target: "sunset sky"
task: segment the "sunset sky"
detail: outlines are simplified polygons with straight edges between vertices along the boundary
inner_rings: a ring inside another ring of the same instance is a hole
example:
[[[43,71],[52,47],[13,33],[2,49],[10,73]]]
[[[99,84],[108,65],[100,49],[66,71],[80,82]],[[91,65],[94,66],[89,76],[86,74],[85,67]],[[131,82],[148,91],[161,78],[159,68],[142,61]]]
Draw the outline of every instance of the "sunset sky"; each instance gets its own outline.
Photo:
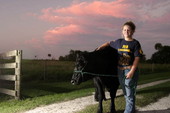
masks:
[[[36,56],[40,59],[49,57],[46,55],[51,54],[54,58],[58,59],[59,56],[63,56],[69,53],[70,49],[77,50],[88,51],[92,51],[102,44],[109,41],[114,40],[121,38],[121,28],[124,23],[129,20],[135,23],[137,28],[135,33],[134,38],[140,41],[143,51],[147,58],[150,58],[152,54],[156,51],[154,48],[155,43],[161,43],[164,45],[170,45],[170,0],[0,0],[0,53],[16,49],[23,50],[23,58],[32,59]]]

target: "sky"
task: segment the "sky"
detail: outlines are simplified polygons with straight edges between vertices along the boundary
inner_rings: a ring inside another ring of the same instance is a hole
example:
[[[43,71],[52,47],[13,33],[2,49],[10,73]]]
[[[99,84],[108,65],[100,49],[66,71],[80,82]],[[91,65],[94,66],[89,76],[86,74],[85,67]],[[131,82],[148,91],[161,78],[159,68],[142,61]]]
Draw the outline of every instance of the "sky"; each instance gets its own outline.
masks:
[[[51,54],[52,57],[56,59],[69,53],[70,50],[93,51],[104,43],[121,38],[122,38],[122,26],[125,22],[129,21],[133,21],[136,26],[136,31],[133,37],[139,41],[142,47],[144,53],[148,60],[155,51],[154,45],[157,43],[161,43],[163,45],[170,45],[170,0],[0,0],[0,53],[12,50],[18,49],[23,51],[23,59],[32,59],[36,58],[41,59],[48,58],[48,54]]]

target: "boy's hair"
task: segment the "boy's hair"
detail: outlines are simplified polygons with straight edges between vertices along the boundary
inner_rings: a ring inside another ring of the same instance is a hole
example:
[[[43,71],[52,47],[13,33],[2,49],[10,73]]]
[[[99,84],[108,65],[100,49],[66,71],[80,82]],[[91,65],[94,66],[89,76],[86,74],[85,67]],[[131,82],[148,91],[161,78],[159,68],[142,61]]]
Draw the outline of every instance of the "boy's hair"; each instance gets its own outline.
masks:
[[[134,23],[131,21],[129,21],[125,23],[124,24],[123,26],[127,25],[131,27],[132,31],[135,31],[136,27]]]

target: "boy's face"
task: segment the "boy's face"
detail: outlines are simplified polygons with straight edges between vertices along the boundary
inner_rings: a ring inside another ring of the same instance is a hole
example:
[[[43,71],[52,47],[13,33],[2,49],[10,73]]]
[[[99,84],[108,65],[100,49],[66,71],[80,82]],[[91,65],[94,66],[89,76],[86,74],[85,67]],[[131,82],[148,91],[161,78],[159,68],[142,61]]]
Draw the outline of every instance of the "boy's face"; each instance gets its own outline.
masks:
[[[123,25],[122,33],[125,38],[132,38],[132,34],[133,36],[134,31],[132,31],[131,27],[127,25],[125,25],[124,27]]]

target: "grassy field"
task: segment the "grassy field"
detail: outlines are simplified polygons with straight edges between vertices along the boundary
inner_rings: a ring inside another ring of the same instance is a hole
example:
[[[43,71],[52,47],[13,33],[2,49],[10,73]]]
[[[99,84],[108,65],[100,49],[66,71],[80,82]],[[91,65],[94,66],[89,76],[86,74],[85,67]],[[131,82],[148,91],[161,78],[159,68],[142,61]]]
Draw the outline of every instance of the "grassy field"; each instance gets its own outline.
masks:
[[[70,80],[72,75],[75,63],[76,62],[66,61],[48,60],[23,60],[22,66],[23,70],[22,82],[23,81],[50,81],[59,82],[63,81],[65,82]],[[142,75],[145,74],[154,73],[165,72],[169,70],[170,72],[170,64],[147,64],[143,63],[139,65],[140,74]]]
[[[66,61],[49,60],[23,60],[22,70],[23,74],[22,79],[24,81],[48,81],[61,82],[69,81],[73,72],[74,66],[74,62]]]
[[[50,104],[55,102],[59,102],[68,100],[73,99],[84,96],[91,95],[94,90],[92,80],[84,83],[78,86],[74,86],[70,84],[70,80],[73,72],[74,66],[74,62],[72,62],[64,61],[66,62],[48,60],[44,61],[45,60],[23,60],[22,67],[23,68],[22,75],[22,82],[21,89],[22,99],[18,101],[13,99],[13,97],[1,94],[0,95],[0,111],[3,113],[12,113],[26,110],[36,108],[34,107]],[[140,66],[140,70],[141,76],[140,74],[139,84],[147,83],[150,82],[158,80],[170,78],[170,72],[167,70],[170,69],[170,65],[169,64],[165,65],[157,65],[143,64],[141,65]]]

